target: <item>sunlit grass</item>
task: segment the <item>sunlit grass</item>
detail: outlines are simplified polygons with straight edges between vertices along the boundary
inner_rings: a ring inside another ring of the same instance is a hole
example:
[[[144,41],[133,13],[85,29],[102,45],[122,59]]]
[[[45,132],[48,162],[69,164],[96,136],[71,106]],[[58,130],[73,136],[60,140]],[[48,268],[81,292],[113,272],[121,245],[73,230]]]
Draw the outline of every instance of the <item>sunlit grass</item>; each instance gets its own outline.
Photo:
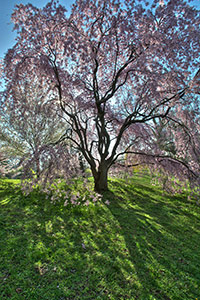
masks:
[[[42,195],[36,192],[29,196],[23,196],[13,181],[1,181],[0,196],[0,299],[63,300],[72,299],[77,300],[138,299],[142,300],[163,299],[183,299],[187,300],[200,298],[200,209],[195,202],[189,202],[185,194],[173,196],[166,194],[157,186],[152,186],[148,177],[135,177],[128,181],[120,179],[110,179],[109,183],[110,191],[104,194],[103,202],[96,206],[67,208],[60,202],[53,204]],[[110,205],[104,204],[106,200],[110,200]]]

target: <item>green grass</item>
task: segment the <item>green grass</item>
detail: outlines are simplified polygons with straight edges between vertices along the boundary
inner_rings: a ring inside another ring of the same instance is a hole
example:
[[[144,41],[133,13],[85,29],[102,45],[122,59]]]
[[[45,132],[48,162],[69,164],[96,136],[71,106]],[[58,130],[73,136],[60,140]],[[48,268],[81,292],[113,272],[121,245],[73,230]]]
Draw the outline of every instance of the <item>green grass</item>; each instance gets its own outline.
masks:
[[[23,299],[32,300],[103,300],[111,299],[115,300],[126,299],[155,300],[159,299],[184,300],[200,300],[200,208],[192,201],[188,201],[186,195],[171,196],[163,193],[159,186],[152,186],[148,177],[135,177],[128,182],[124,180],[110,179],[109,183],[110,191],[104,194],[103,202],[95,206],[71,208],[65,207],[60,203],[52,204],[41,195],[36,192],[26,197],[21,194],[14,181],[1,181],[0,188],[0,300],[19,300]],[[111,202],[109,206],[104,204],[107,199]]]

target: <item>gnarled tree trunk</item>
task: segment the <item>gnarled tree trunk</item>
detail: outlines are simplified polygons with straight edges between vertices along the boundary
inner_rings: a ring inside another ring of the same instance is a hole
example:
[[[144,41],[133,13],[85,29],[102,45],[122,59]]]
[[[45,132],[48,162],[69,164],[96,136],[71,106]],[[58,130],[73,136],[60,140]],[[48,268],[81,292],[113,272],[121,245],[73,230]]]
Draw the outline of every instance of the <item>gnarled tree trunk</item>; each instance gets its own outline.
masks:
[[[100,164],[100,165],[97,170],[92,169],[92,173],[94,178],[94,188],[96,192],[101,193],[105,191],[108,191],[108,169],[109,169],[107,165],[105,164]]]

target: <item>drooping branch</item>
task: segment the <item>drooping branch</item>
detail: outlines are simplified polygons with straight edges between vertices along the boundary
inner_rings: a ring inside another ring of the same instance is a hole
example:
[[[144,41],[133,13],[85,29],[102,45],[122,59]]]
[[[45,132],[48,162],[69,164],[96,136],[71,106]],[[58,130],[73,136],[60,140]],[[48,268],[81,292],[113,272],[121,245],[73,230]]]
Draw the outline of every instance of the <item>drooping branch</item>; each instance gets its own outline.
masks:
[[[161,163],[161,160],[169,160],[169,161],[177,163],[181,165],[191,174],[192,178],[198,179],[197,178],[200,176],[192,170],[191,169],[188,164],[181,160],[177,158],[169,156],[169,155],[150,154],[148,153],[137,151],[125,151],[120,153],[115,157],[115,161],[117,160],[119,156],[126,154],[132,154],[140,156],[146,157],[146,158],[159,159]],[[145,162],[142,162],[137,164],[141,165],[139,164],[145,164]],[[151,164],[155,164],[158,162],[153,163],[152,161]],[[130,168],[132,165],[131,163]],[[148,163],[149,165],[149,162]],[[134,164],[133,165],[134,167]]]

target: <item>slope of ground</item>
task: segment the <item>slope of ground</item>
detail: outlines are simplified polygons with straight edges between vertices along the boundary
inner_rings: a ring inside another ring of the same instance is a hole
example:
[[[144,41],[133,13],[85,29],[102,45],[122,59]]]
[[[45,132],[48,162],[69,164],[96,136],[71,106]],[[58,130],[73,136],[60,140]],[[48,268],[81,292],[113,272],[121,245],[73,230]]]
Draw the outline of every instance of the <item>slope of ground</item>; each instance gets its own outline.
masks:
[[[121,179],[109,179],[110,192],[104,194],[103,202],[94,206],[71,208],[65,207],[62,202],[52,204],[41,195],[36,192],[29,196],[23,196],[13,181],[2,180],[0,186],[0,300],[15,300],[25,299],[30,300],[111,300],[129,299],[152,300],[179,300],[200,299],[200,208],[192,201],[188,202],[186,194],[171,196],[163,193],[159,187],[151,185],[149,178],[135,177],[127,182]],[[108,200],[110,204],[104,204]]]

